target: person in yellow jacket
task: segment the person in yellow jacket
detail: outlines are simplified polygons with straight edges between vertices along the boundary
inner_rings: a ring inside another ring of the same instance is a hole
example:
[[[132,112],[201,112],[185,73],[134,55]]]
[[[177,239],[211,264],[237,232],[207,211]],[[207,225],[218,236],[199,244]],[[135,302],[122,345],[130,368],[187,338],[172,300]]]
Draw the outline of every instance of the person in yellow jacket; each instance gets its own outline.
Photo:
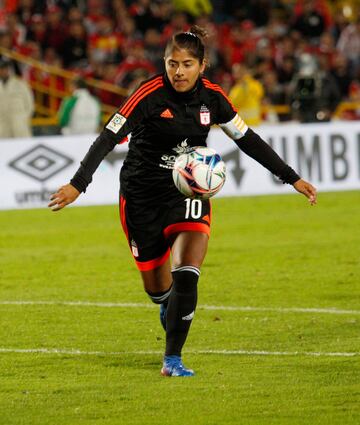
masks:
[[[207,0],[171,0],[176,10],[188,13],[195,17],[206,15],[211,15],[213,8],[211,1]]]
[[[239,63],[235,63],[232,68],[232,72],[235,82],[229,93],[229,97],[240,115],[249,126],[257,126],[262,122],[261,113],[262,100],[264,96],[264,89],[261,83],[252,77],[249,70],[245,64]]]

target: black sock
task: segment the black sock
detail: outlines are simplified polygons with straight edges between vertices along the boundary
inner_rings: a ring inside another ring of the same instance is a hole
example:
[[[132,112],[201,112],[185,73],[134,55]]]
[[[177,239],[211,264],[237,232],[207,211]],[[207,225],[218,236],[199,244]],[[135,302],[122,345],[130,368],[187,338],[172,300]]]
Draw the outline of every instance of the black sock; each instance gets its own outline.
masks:
[[[184,266],[176,269],[172,272],[173,278],[173,287],[168,302],[166,322],[166,348],[165,355],[174,355],[181,356],[181,351],[186,339],[196,307],[197,301],[197,284],[200,274],[200,270],[193,266]]]
[[[167,290],[166,291],[153,293],[153,292],[146,291],[149,297],[152,301],[153,303],[158,304],[163,304],[167,305],[168,300],[172,289],[172,286],[169,286],[171,287]]]

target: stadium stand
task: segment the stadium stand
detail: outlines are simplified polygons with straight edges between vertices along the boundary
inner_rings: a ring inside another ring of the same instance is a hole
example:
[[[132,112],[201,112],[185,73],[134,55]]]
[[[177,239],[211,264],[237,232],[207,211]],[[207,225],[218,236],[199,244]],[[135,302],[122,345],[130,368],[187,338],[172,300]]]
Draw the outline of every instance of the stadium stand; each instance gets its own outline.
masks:
[[[280,120],[299,119],[303,121],[326,121],[332,119],[359,119],[360,53],[360,6],[357,0],[298,0],[256,1],[246,0],[189,2],[164,0],[4,0],[0,1],[0,54],[13,60],[15,72],[23,77],[32,88],[35,98],[34,126],[57,125],[57,114],[62,98],[68,94],[71,81],[78,75],[85,79],[91,91],[102,103],[103,119],[107,117],[136,86],[142,80],[162,70],[162,53],[165,41],[175,32],[188,29],[192,22],[205,27],[209,34],[207,41],[210,66],[206,74],[229,92],[236,82],[234,68],[241,62],[264,89],[261,120],[271,122]],[[332,99],[328,107],[321,102],[324,113],[315,113],[305,117],[298,116],[303,101],[305,105],[318,96],[326,96],[320,91],[316,91],[317,77],[320,73],[331,87]],[[302,63],[308,54],[313,61],[311,70]],[[294,97],[294,86],[298,93]],[[299,85],[299,72],[302,79]]]

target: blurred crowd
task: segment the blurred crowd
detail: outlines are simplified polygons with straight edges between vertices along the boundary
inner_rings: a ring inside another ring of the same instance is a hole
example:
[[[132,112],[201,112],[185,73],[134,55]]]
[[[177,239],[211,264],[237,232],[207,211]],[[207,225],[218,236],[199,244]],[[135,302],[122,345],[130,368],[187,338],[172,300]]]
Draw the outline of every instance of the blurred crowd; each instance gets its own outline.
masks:
[[[250,125],[258,125],[262,120],[275,121],[293,118],[306,122],[329,120],[340,101],[348,100],[360,103],[360,9],[358,1],[302,0],[182,0],[4,0],[0,0],[0,46],[19,52],[44,63],[75,71],[84,78],[91,77],[133,90],[138,83],[153,74],[163,70],[163,46],[173,33],[189,29],[194,23],[207,29],[208,66],[206,75],[223,87]],[[105,103],[118,106],[119,98],[110,92],[100,91],[95,94]],[[360,119],[360,108],[344,111],[342,119]],[[30,66],[22,77],[30,81],[39,77]],[[271,105],[290,105],[290,113],[281,114]],[[63,89],[60,79],[58,89]],[[44,72],[43,79],[49,78]],[[267,105],[265,115],[263,105]]]

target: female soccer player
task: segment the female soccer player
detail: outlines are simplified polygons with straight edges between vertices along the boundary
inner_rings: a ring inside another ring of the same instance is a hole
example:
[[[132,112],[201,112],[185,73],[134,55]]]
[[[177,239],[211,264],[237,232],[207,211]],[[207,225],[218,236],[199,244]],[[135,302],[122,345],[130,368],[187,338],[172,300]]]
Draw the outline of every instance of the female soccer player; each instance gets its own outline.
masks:
[[[255,133],[242,120],[221,88],[202,76],[206,66],[205,49],[202,39],[206,34],[200,27],[193,27],[190,31],[176,34],[169,41],[165,50],[165,75],[157,75],[141,84],[110,119],[87,153],[74,177],[51,196],[50,206],[55,212],[75,201],[81,192],[85,192],[96,169],[107,154],[131,132],[129,150],[120,173],[120,213],[123,228],[137,266],[140,271],[146,292],[154,303],[160,304],[160,320],[166,332],[166,347],[161,373],[165,376],[193,376],[194,372],[182,364],[181,353],[195,312],[197,301],[197,286],[201,267],[207,250],[211,216],[209,200],[201,201],[201,211],[192,216],[189,201],[175,188],[172,178],[172,169],[175,155],[189,151],[195,146],[206,146],[206,141],[211,125],[218,124],[229,137],[233,139],[240,149],[308,198],[311,204],[316,204],[316,189],[309,183],[303,180]],[[170,251],[172,255],[172,267],[169,259]]]

